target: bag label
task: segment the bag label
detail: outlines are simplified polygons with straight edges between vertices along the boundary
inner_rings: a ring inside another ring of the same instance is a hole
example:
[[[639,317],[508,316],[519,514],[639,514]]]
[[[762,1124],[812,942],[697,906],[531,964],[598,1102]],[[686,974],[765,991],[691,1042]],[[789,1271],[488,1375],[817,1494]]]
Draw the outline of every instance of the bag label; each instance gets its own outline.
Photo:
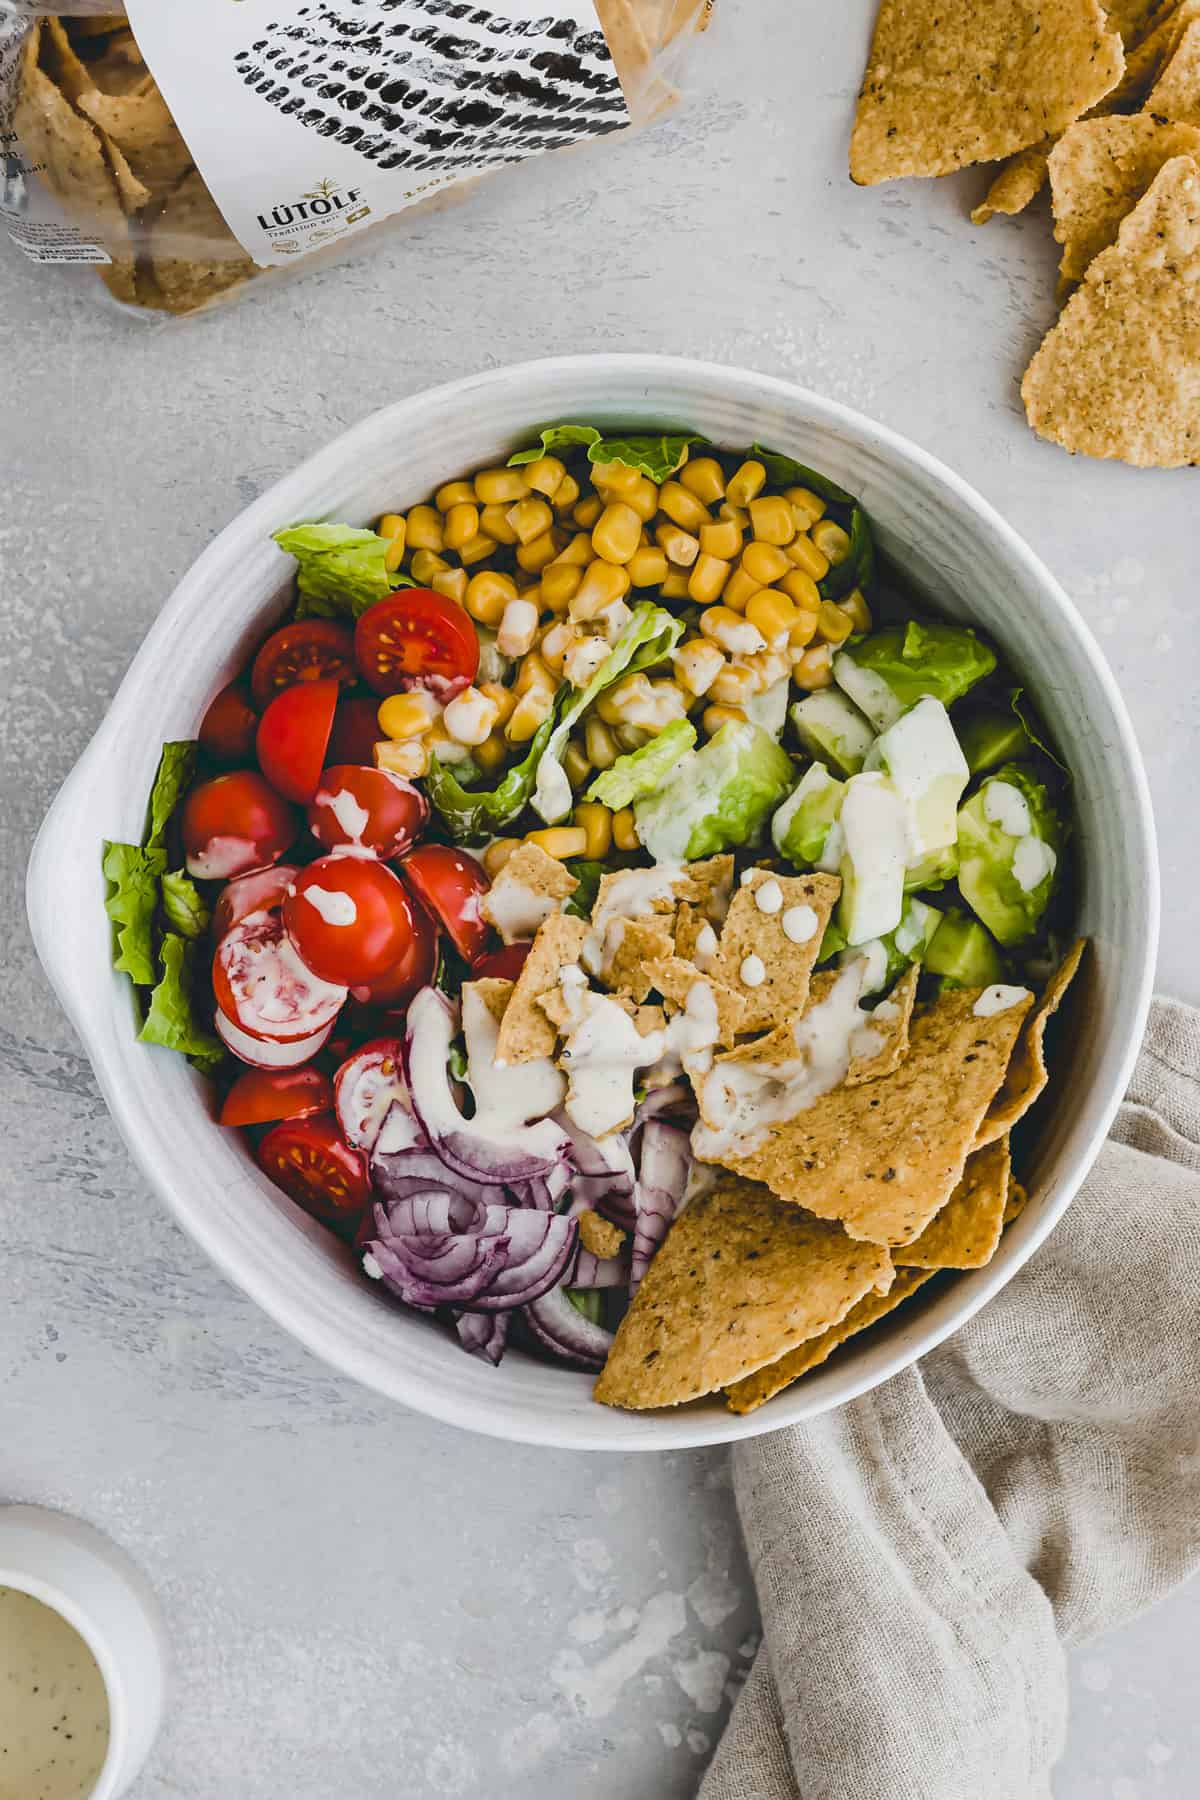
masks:
[[[552,149],[625,128],[629,110],[592,0],[399,0],[243,0],[237,5],[196,5],[195,0],[126,0],[126,9],[143,55],[228,227],[257,264],[278,265],[366,227],[460,181]]]

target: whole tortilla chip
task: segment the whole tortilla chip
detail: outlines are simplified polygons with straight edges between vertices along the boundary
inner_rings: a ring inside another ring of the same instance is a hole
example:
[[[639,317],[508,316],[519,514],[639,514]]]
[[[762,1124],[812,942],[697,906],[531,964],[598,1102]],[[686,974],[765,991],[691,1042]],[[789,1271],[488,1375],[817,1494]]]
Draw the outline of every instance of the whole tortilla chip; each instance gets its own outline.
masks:
[[[191,156],[156,86],[151,86],[147,92],[121,95],[106,94],[92,87],[78,96],[78,107],[121,149],[139,180],[154,193],[165,194],[177,187],[191,166]]]
[[[1057,1010],[1080,965],[1087,943],[1087,939],[1080,939],[1071,947],[1060,966],[1045,987],[1019,1037],[1003,1083],[988,1109],[976,1138],[976,1149],[1004,1137],[1030,1109],[1046,1088],[1049,1078],[1045,1057],[1045,1034],[1050,1019]]]
[[[917,1238],[900,1253],[904,1265],[928,1270],[973,1268],[987,1265],[999,1244],[1010,1187],[1011,1161],[1008,1140],[1005,1136],[968,1156],[959,1184],[944,1207]]]
[[[825,1362],[833,1352],[851,1337],[863,1331],[900,1306],[933,1277],[933,1270],[899,1269],[892,1286],[886,1293],[871,1292],[858,1301],[838,1323],[726,1390],[725,1399],[730,1410],[739,1415],[751,1412],[815,1367]]]
[[[842,1221],[850,1235],[889,1245],[911,1244],[954,1192],[988,1106],[1003,1080],[1021,1025],[1034,1000],[1030,993],[1002,1012],[976,1017],[973,1009],[982,989],[946,991],[912,1019],[907,1056],[891,1076],[859,1086],[834,1088],[786,1122],[770,1127],[766,1139],[744,1155],[726,1154],[722,1161],[742,1175],[765,1182],[776,1194],[821,1216]]]
[[[1099,255],[1027,369],[1021,388],[1028,421],[1037,433],[1069,450],[1140,466],[1179,467],[1200,461],[1200,313],[1196,299],[1200,277],[1200,170],[1192,157],[1178,157],[1164,166],[1141,201],[1122,223],[1117,243]]]
[[[1116,85],[1125,65],[1120,35],[1109,27],[1100,0],[882,0],[855,120],[850,153],[850,173],[856,182],[867,184],[907,175],[935,176],[973,163],[1003,158],[1063,129]]]
[[[623,925],[617,947],[604,978],[609,989],[627,994],[637,1003],[642,1003],[655,985],[653,966],[662,960],[673,958],[674,940],[669,915],[653,914],[646,918],[629,920]]]
[[[746,1001],[741,1031],[769,1030],[800,1015],[807,1001],[810,979],[829,917],[841,891],[840,879],[833,875],[784,876],[756,868],[750,880],[735,891],[721,932],[716,972],[720,979]],[[783,918],[796,907],[808,908],[815,916],[815,927],[802,942],[794,942],[784,931]],[[782,890],[782,907],[773,914],[760,911],[755,897],[758,890],[771,881]],[[753,955],[763,964],[763,981],[748,985],[742,978],[743,963]]]
[[[537,844],[522,843],[503,866],[481,901],[481,915],[497,929],[506,944],[526,938],[578,888],[578,881],[562,863],[551,857]]]
[[[1145,114],[1078,122],[1065,133],[1048,159],[1056,239],[1063,247],[1060,269],[1064,281],[1080,281],[1095,256],[1115,242],[1122,220],[1132,211],[1164,164],[1177,155],[1200,156],[1200,129],[1186,124],[1171,124]]]
[[[1146,111],[1164,119],[1200,125],[1200,19],[1187,25],[1174,52],[1163,69],[1145,104]]]
[[[728,1179],[693,1202],[674,1222],[622,1322],[593,1394],[603,1404],[639,1409],[679,1404],[725,1388],[839,1322],[856,1302],[873,1289],[886,1290],[894,1279],[887,1251],[852,1241],[839,1229],[778,1201],[767,1190]]]
[[[669,955],[653,964],[649,971],[651,983],[673,1010],[681,1012],[686,1009],[689,994],[698,983],[704,985],[714,997],[717,1011],[717,1043],[729,1045],[734,1043],[739,1032],[745,1029],[744,1022],[745,1006],[741,996],[729,988],[718,978],[673,955]]]
[[[193,168],[163,203],[150,225],[147,247],[153,277],[141,294],[144,303],[172,313],[190,313],[262,272],[233,237],[199,173]]]
[[[577,962],[588,925],[582,918],[556,913],[547,918],[539,929],[510,996],[497,1038],[496,1058],[499,1063],[513,1065],[553,1055],[557,1041],[557,1030],[538,1003],[540,997],[557,988],[562,967]]]

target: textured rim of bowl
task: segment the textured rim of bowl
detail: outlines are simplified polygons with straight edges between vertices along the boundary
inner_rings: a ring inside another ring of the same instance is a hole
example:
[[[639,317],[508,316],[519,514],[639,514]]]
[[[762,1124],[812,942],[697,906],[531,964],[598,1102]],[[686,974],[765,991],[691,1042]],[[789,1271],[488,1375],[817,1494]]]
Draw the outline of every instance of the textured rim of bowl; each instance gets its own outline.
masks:
[[[187,570],[138,651],[100,727],[63,785],[37,837],[28,873],[28,909],[36,947],[61,1003],[91,1058],[100,1087],[134,1158],[181,1225],[228,1278],[320,1359],[386,1397],[432,1418],[489,1436],[548,1447],[621,1451],[674,1449],[740,1441],[817,1415],[873,1389],[943,1341],[1008,1282],[1053,1229],[1094,1162],[1124,1094],[1140,1047],[1153,986],[1160,904],[1156,841],[1147,779],[1123,697],[1096,643],[1067,593],[1011,525],[961,477],[903,435],[796,384],[733,366],[667,356],[602,354],[540,359],[469,375],[401,399],[358,422],[293,470],[232,520]],[[56,829],[91,767],[135,712],[142,667],[158,660],[157,644],[181,630],[209,580],[218,574],[230,540],[259,528],[263,561],[277,556],[268,534],[278,523],[283,492],[335,475],[384,421],[470,397],[485,406],[489,391],[524,380],[570,386],[584,374],[638,380],[690,380],[707,396],[802,407],[810,428],[828,427],[912,465],[954,497],[1042,595],[1065,627],[1075,653],[1107,700],[1118,742],[1113,755],[1125,763],[1135,799],[1142,841],[1131,849],[1140,879],[1138,908],[1145,925],[1144,952],[1132,997],[1124,1000],[1127,1040],[1085,1142],[1056,1176],[1054,1191],[1016,1221],[990,1265],[963,1276],[906,1323],[898,1324],[859,1376],[799,1384],[750,1415],[674,1410],[634,1415],[593,1407],[591,1430],[540,1420],[532,1410],[517,1423],[493,1416],[484,1386],[469,1398],[443,1391],[310,1322],[258,1264],[225,1241],[220,1225],[190,1198],[162,1143],[151,1144],[139,1100],[111,1080],[95,1033],[51,942]]]

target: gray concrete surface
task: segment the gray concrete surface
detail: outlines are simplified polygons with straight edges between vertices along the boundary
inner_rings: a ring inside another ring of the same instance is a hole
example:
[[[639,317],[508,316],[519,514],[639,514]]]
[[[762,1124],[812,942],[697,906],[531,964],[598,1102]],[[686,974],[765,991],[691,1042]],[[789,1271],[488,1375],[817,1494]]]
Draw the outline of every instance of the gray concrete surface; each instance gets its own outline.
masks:
[[[0,1267],[0,1493],[72,1507],[113,1532],[146,1566],[167,1605],[177,1660],[173,1706],[137,1800],[368,1800],[449,1795],[670,1799],[690,1795],[754,1645],[755,1620],[722,1453],[597,1460],[478,1442],[388,1408],[320,1367],[220,1279],[140,1184],[34,961],[23,921],[22,874],[32,833],[167,592],[212,534],[276,476],[379,403],[481,364],[564,350],[653,348],[743,363],[803,382],[876,415],[949,461],[998,505],[1059,573],[1103,643],[1135,716],[1157,802],[1167,892],[1160,986],[1200,1001],[1197,926],[1195,474],[1148,474],[1072,461],[1028,435],[1015,396],[1020,370],[1053,314],[1054,250],[1044,215],[974,231],[965,218],[975,179],[857,191],[845,179],[845,138],[872,10],[868,0],[725,0],[690,110],[651,135],[511,173],[370,255],[188,326],[138,326],[100,305],[89,281],[61,280],[5,250],[0,262],[0,608],[4,1017],[0,1021]],[[1188,1800],[1199,1756],[1200,1595],[1193,1590],[1073,1660],[1074,1714],[1060,1800]]]

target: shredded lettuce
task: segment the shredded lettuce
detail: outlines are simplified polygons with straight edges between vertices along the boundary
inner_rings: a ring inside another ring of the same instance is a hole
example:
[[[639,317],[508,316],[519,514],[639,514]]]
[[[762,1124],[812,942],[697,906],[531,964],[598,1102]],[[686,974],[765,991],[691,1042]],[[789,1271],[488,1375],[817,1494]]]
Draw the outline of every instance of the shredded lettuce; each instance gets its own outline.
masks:
[[[598,801],[615,811],[632,805],[635,800],[654,791],[678,761],[696,743],[696,728],[687,720],[679,719],[671,722],[652,740],[635,751],[621,756],[592,782],[587,794],[589,800]]]
[[[524,466],[559,450],[586,446],[587,458],[593,465],[619,462],[660,483],[676,472],[686,459],[689,446],[707,441],[698,434],[670,433],[639,435],[609,440],[594,426],[566,424],[548,427],[542,431],[538,445],[520,450],[509,458],[509,466]]]
[[[748,453],[763,464],[772,483],[782,486],[803,486],[813,491],[835,508],[850,515],[838,522],[846,524],[850,539],[849,553],[843,562],[831,567],[818,585],[823,599],[838,600],[856,588],[865,589],[873,579],[875,568],[874,540],[869,516],[858,498],[826,476],[788,456],[754,444]]]
[[[598,1289],[576,1289],[568,1288],[564,1290],[566,1298],[577,1311],[594,1325],[602,1325],[604,1301],[602,1291]]]
[[[115,928],[113,966],[119,972],[127,974],[138,986],[152,986],[155,980],[153,926],[159,898],[160,881],[166,870],[166,851],[160,848],[145,848],[125,843],[105,841],[102,868],[111,889],[104,907]]]
[[[190,1057],[202,1067],[213,1067],[223,1059],[224,1051],[220,1041],[197,1023],[192,1000],[193,958],[195,946],[175,933],[166,932],[160,947],[161,975],[149,997],[147,1014],[139,1036],[140,1040],[178,1051]]]
[[[211,915],[203,900],[195,883],[185,871],[163,872],[161,879],[161,896],[164,915],[169,925],[182,936],[189,939],[200,937],[208,927]]]
[[[566,865],[570,874],[574,876],[579,884],[563,904],[563,912],[590,920],[601,880],[607,871],[604,864],[595,860],[576,859]]]
[[[158,848],[164,844],[166,826],[191,780],[195,768],[197,745],[193,740],[164,742],[148,806],[148,820],[144,842],[147,848]]]
[[[463,840],[496,834],[524,810],[533,792],[539,762],[555,727],[555,719],[565,701],[568,690],[560,687],[552,713],[536,732],[522,761],[509,768],[494,790],[486,791],[465,787],[455,772],[462,764],[445,764],[433,755],[425,782],[426,793],[456,840]]]
[[[601,433],[594,427],[568,424],[548,427],[541,432],[539,444],[516,452],[508,460],[508,466],[522,466],[530,464],[559,450],[583,446],[590,448],[601,441]]]
[[[1011,709],[1031,742],[1058,770],[1069,777],[1070,771],[1046,738],[1039,718],[1021,687],[1015,687],[1010,694]]]
[[[369,530],[338,523],[303,523],[273,533],[274,542],[298,561],[296,619],[313,616],[357,618],[374,603],[387,597],[395,589],[415,585],[407,575],[386,570],[385,561],[390,541]]]

